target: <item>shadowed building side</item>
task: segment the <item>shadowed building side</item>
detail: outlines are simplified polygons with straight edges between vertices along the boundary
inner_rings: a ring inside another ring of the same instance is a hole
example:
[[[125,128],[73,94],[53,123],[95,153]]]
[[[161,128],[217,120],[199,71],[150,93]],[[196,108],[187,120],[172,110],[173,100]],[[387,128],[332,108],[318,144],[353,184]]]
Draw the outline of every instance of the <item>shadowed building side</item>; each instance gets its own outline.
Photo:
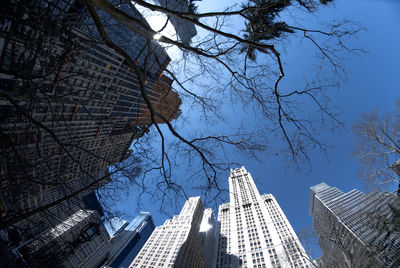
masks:
[[[215,247],[215,233],[216,225],[215,216],[213,210],[210,208],[208,208],[204,210],[203,217],[200,227],[200,231],[202,238],[202,244],[204,260],[204,264],[203,267],[205,268],[212,267],[212,264]]]
[[[141,137],[148,126],[143,122],[139,128],[132,124],[137,117],[143,102],[136,73],[129,67],[126,60],[103,43],[81,0],[45,0],[21,1],[8,1],[0,12],[2,19],[0,23],[0,68],[6,71],[0,72],[0,120],[1,146],[0,221],[3,229],[12,220],[63,198],[72,192],[81,190],[94,181],[100,180],[87,190],[92,191],[110,181],[108,177],[96,176],[109,167],[118,164],[127,158],[132,140]],[[150,50],[144,37],[123,27],[104,12],[99,11],[99,15],[110,38],[124,48],[139,67],[146,79],[146,90],[150,96],[160,96],[159,91],[151,93],[153,86],[170,61],[165,49],[152,39]],[[18,224],[19,237],[31,238],[43,223],[48,223],[50,219],[58,218],[48,226],[52,227],[76,211],[75,200],[88,192],[85,191],[61,203],[59,207],[41,211]],[[138,11],[127,4],[117,6],[144,23],[144,18]],[[69,212],[57,213],[67,207]],[[158,58],[148,54],[153,50]]]

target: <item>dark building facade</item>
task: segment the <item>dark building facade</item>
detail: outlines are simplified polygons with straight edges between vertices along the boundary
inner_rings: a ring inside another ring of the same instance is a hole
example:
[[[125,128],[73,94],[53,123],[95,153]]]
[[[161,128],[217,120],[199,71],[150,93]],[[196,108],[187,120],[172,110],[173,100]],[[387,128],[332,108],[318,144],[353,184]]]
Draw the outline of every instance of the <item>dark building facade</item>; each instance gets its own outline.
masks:
[[[108,241],[109,237],[107,232],[96,211],[92,210],[78,210],[62,222],[44,232],[40,235],[31,240],[18,250],[30,267],[93,267],[97,267],[107,257],[109,249]]]
[[[48,228],[55,228],[79,210],[83,196],[102,186],[110,181],[109,167],[119,168],[122,161],[134,161],[129,155],[129,148],[133,140],[139,138],[146,132],[152,120],[138,120],[139,115],[147,114],[137,77],[124,58],[103,43],[81,0],[35,0],[31,1],[10,1],[1,9],[0,34],[0,134],[1,138],[0,181],[0,229],[4,229],[13,224],[20,235],[15,244],[20,245]],[[159,103],[159,99],[167,96],[170,103],[180,106],[180,99],[176,93],[171,93],[170,83],[165,95],[154,89],[159,82],[166,80],[162,74],[170,60],[164,49],[153,40],[149,45],[145,38],[125,28],[102,11],[98,11],[107,32],[112,40],[126,50],[139,66],[145,81],[145,91],[153,104]],[[170,120],[177,117],[179,107],[172,108],[161,105],[158,109],[169,109],[160,112]],[[144,19],[137,10],[126,5],[117,7],[146,24]]]
[[[104,214],[103,210],[94,191],[80,198],[76,211],[66,213],[64,218],[52,226],[48,225],[32,237],[12,249],[16,253],[21,257],[24,263],[30,267],[96,267],[108,256],[109,245],[108,243],[109,237],[101,218]]]

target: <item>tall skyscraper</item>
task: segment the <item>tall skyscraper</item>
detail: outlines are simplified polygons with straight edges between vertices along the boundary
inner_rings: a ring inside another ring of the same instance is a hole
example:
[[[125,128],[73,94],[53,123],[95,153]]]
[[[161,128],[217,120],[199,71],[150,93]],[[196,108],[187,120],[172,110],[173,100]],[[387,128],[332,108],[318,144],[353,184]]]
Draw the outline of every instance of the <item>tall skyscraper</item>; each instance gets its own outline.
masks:
[[[152,217],[149,212],[141,212],[131,223],[127,223],[122,226],[113,236],[110,241],[111,246],[108,258],[106,262],[102,267],[105,268],[119,268],[123,267],[125,268],[129,266],[140,251],[143,246],[152,233],[155,227]]]
[[[138,255],[132,263],[130,267],[185,267],[202,268],[204,264],[204,254],[202,242],[205,234],[200,232],[200,226],[202,222],[204,209],[200,197],[190,197],[185,203],[179,215],[175,216],[171,219],[166,220],[162,226],[157,227]],[[206,217],[208,223],[210,217]],[[208,244],[206,246],[212,247],[212,245]],[[210,220],[211,224],[212,227],[212,220]],[[209,239],[208,241],[213,241]]]
[[[113,166],[115,171],[129,155],[129,148],[133,140],[141,137],[151,123],[150,116],[142,96],[137,75],[129,66],[126,59],[104,44],[83,2],[79,0],[43,0],[23,1],[7,1],[0,11],[0,50],[3,55],[0,59],[0,122],[2,145],[0,168],[0,230],[12,225],[17,227],[19,240],[16,244],[24,242],[50,227],[54,227],[63,222],[76,211],[75,206],[77,199],[109,182],[108,167]],[[164,48],[154,40],[147,42],[146,38],[124,27],[103,11],[97,10],[106,31],[112,40],[126,50],[131,59],[137,63],[145,80],[145,90],[156,112],[171,120],[179,116],[180,97],[171,90],[172,80],[162,74],[170,60]],[[117,1],[111,1],[116,6],[142,22],[147,23],[141,14],[127,3],[121,4]],[[67,207],[69,211],[62,216],[58,211]],[[157,123],[165,122],[158,119]]]
[[[313,228],[319,237],[318,243],[322,251],[322,256],[320,260],[324,267],[400,267],[400,232],[398,229],[398,220],[400,212],[400,201],[396,195],[387,192],[381,193],[376,192],[368,194],[355,190],[345,193],[338,189],[330,186],[325,183],[322,183],[315,186],[311,187],[310,196],[310,214],[313,218]]]
[[[229,180],[230,202],[219,206],[218,216],[217,249],[215,253],[214,260],[215,267],[287,267],[311,267],[304,250],[297,236],[279,205],[272,194],[266,194],[260,195],[251,175],[247,172],[245,168],[241,168],[231,169]]]

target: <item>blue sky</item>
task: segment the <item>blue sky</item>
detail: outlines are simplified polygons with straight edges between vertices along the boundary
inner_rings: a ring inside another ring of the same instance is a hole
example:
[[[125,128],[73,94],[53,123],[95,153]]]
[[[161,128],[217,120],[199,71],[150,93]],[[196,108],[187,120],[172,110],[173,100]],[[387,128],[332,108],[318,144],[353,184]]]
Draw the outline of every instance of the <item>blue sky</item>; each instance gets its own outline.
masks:
[[[378,109],[382,112],[393,110],[396,98],[400,98],[400,19],[400,4],[395,1],[381,1],[363,0],[353,1],[337,0],[327,7],[320,9],[316,16],[327,21],[347,19],[357,21],[366,27],[367,31],[361,32],[350,46],[364,48],[368,53],[360,57],[352,57],[344,63],[347,73],[347,79],[338,90],[332,89],[329,95],[334,105],[342,111],[340,119],[345,122],[345,128],[335,132],[325,129],[319,130],[323,138],[336,147],[329,150],[327,158],[317,150],[310,153],[311,163],[311,169],[305,168],[298,170],[287,164],[283,155],[273,146],[271,150],[260,155],[259,161],[250,159],[235,151],[230,151],[230,157],[245,166],[248,171],[252,174],[260,193],[273,193],[295,230],[311,225],[311,218],[308,214],[309,196],[309,188],[323,181],[344,191],[348,191],[355,188],[363,190],[363,185],[356,178],[356,174],[361,165],[350,155],[354,142],[354,138],[350,130],[353,123],[362,113]],[[315,52],[314,48],[304,41],[289,41],[284,43],[286,52],[281,54],[287,65],[287,73],[291,75],[286,78],[284,85],[288,87],[296,87],[302,78],[311,75],[315,58],[310,58]],[[141,206],[137,207],[137,193],[133,188],[123,201],[118,204],[116,208],[122,211],[132,218],[141,210],[150,212],[153,216],[156,225],[161,225],[168,216],[159,212],[160,204],[148,197],[143,197]],[[251,112],[242,112],[238,119],[237,110],[226,108],[227,124],[216,124],[217,130],[224,132],[241,120],[245,120],[248,125],[257,124],[256,118]],[[191,114],[191,109],[184,104],[182,108],[183,114],[188,122],[182,130],[183,134],[195,131],[197,127],[201,127],[202,123],[197,122],[198,114]],[[185,183],[186,170],[184,165],[175,170],[175,180]],[[171,215],[178,214],[185,200],[180,200],[175,206],[162,208]],[[304,20],[311,26],[318,26],[313,20],[318,21],[318,17],[314,16]],[[215,9],[214,0],[199,2],[211,9]],[[224,187],[228,187],[228,173],[220,180],[225,183]],[[314,109],[305,104],[304,111],[312,113]],[[218,1],[218,5],[223,6],[231,1]],[[166,134],[166,139],[173,139],[172,135]],[[271,139],[272,144],[281,142]],[[183,163],[186,159],[177,159]]]

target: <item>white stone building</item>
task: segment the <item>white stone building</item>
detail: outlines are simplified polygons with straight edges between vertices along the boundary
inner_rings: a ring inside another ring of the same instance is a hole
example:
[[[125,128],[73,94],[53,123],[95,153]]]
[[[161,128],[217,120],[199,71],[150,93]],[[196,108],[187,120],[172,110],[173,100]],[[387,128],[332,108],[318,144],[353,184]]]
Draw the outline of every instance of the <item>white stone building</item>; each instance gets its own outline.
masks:
[[[146,243],[129,267],[138,267],[142,268],[147,267],[181,267],[202,268],[204,261],[202,246],[202,235],[200,232],[200,226],[202,221],[204,209],[200,197],[190,197],[185,203],[179,215],[175,216],[171,219],[166,220],[164,224],[156,228]]]
[[[217,247],[214,258],[214,267],[220,268],[227,267],[306,267],[312,267],[297,236],[279,205],[272,194],[266,194],[260,195],[256,186],[251,176],[244,167],[235,169],[231,169],[229,180],[230,202],[219,206],[218,216]]]
[[[321,183],[311,188],[310,195],[310,214],[313,218],[313,228],[319,237],[318,243],[322,251],[322,255],[320,259],[324,267],[399,267],[400,263],[400,231],[394,222],[398,221],[400,210],[400,199],[395,195],[387,192],[381,193],[376,192],[368,194],[355,190],[345,193],[338,189],[330,186],[325,183]]]

